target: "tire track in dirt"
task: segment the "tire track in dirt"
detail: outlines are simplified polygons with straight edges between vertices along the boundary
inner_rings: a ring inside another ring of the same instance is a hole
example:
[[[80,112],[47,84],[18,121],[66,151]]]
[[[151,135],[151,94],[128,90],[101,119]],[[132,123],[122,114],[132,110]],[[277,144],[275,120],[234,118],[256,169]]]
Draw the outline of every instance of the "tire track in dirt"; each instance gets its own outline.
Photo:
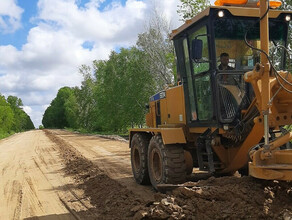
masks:
[[[56,151],[51,148],[54,144],[46,137],[42,131],[29,131],[31,132],[20,133],[12,137],[0,142],[0,170],[2,175],[0,179],[0,219],[7,220],[14,219],[12,220],[24,219],[28,220],[35,219],[59,219],[70,220],[76,219],[64,205],[57,195],[59,193],[67,193],[61,189],[62,185],[69,184],[63,178],[61,170],[62,167],[61,160],[58,156]],[[54,158],[50,157],[49,153],[55,152]],[[40,140],[45,141],[40,144]],[[44,147],[46,151],[41,151]],[[81,214],[86,214],[86,210],[85,212]]]
[[[76,218],[74,219],[80,219],[78,212],[82,210],[82,213],[89,212],[81,219],[92,219],[92,217],[97,218],[98,216],[94,213],[90,211],[91,207],[90,207],[82,201],[85,198],[80,198],[68,185],[64,184],[62,186],[62,190],[57,190],[51,183],[51,186],[56,192],[59,199],[67,210]],[[41,163],[39,164],[36,159],[38,158],[33,158],[34,162],[43,175],[44,175],[48,182],[50,182],[50,181],[44,171],[44,165],[48,165],[45,161],[44,157],[37,157],[39,158]],[[51,158],[52,159],[48,159],[52,162],[48,164],[54,164],[52,161],[54,161],[54,157],[51,154],[51,152],[45,149],[38,149],[37,152],[38,155],[45,153],[48,155],[46,156]],[[75,209],[78,209],[79,211],[75,211]],[[78,208],[75,207],[77,206]]]
[[[6,173],[7,169],[9,166],[8,164],[2,168],[2,172],[1,173],[3,177],[5,173]]]
[[[14,208],[13,220],[18,220],[20,216],[21,212],[22,200],[23,197],[22,184],[21,184],[17,181],[13,181],[13,186],[11,187],[13,187],[12,191],[13,189],[11,196],[12,194],[12,196],[11,200],[15,199],[12,197],[16,197],[16,205],[17,203],[15,210]]]
[[[153,202],[154,201],[145,201],[140,198],[134,193],[116,181],[110,178],[93,163],[84,157],[74,148],[60,138],[53,135],[50,131],[46,130],[45,133],[60,149],[60,153],[66,163],[65,173],[71,176],[73,176],[78,184],[78,187],[84,189],[85,195],[89,197],[91,204],[95,207],[91,210],[99,215],[97,216],[102,216],[101,219],[132,219],[137,211],[137,209],[133,210],[133,207],[143,207]]]
[[[131,165],[130,161],[130,156],[129,147],[127,142],[110,138],[105,139],[104,137],[96,136],[77,135],[64,131],[56,130],[52,130],[52,134],[61,139],[71,146],[89,160],[93,162],[101,170],[109,177],[117,181],[124,186],[126,186],[128,190],[132,191],[144,200],[154,200],[154,191],[151,185],[146,186],[137,184],[133,177]]]

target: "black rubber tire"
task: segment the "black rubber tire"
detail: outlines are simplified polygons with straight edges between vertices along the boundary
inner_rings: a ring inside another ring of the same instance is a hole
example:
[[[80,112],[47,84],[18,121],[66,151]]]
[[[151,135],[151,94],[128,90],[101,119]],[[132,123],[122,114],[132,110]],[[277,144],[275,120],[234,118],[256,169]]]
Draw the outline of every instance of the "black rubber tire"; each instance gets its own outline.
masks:
[[[150,181],[148,171],[147,158],[149,139],[147,136],[140,133],[137,133],[133,135],[131,142],[131,160],[132,170],[134,178],[138,184],[145,185],[149,185]]]
[[[151,185],[156,189],[158,184],[175,184],[184,183],[186,180],[186,167],[184,155],[184,151],[182,147],[178,145],[164,145],[162,139],[160,135],[155,135],[150,141],[148,149],[148,168]]]

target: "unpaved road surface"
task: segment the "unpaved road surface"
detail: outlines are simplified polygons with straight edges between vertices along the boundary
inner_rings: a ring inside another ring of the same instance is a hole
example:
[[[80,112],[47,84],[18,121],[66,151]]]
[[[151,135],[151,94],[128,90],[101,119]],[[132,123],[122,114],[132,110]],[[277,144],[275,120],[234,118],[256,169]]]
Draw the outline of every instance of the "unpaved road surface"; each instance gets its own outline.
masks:
[[[286,182],[256,180],[250,177],[228,177],[216,178],[212,177],[206,180],[189,182],[165,194],[157,193],[149,186],[141,186],[136,184],[132,177],[130,162],[128,143],[124,141],[107,139],[96,136],[82,135],[60,130],[36,130],[15,135],[0,142],[0,220],[21,219],[39,219],[43,220],[68,219],[288,219],[292,219],[292,183]]]
[[[106,138],[101,138],[97,136],[76,135],[76,134],[58,130],[52,131],[50,133],[62,139],[66,143],[73,147],[78,151],[85,157],[97,165],[110,178],[115,180],[137,194],[145,200],[154,200],[153,194],[153,190],[151,186],[141,186],[136,183],[133,178],[130,160],[129,145],[127,141],[118,141],[114,139]]]
[[[0,185],[0,219],[6,220],[13,219],[31,219],[31,217],[36,217],[50,219],[76,219],[73,209],[80,211],[87,210],[86,205],[84,207],[83,202],[78,202],[79,197],[75,194],[83,193],[78,190],[74,191],[70,189],[70,185],[74,183],[73,178],[65,177],[62,170],[64,167],[55,144],[41,131],[32,131],[24,133],[17,134],[7,139],[0,141],[0,170],[1,174]],[[64,202],[71,203],[71,208]],[[86,203],[90,206],[89,201],[83,201]],[[75,203],[69,201],[77,200]]]

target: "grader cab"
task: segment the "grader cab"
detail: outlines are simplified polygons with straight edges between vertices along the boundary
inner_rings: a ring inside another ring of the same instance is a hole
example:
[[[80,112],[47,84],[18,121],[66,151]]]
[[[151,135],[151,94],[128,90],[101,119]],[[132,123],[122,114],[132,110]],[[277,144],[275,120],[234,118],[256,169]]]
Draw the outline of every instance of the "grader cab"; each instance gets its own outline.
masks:
[[[282,4],[278,1],[230,0],[216,0],[215,5],[208,8],[172,32],[171,37],[174,43],[177,59],[177,70],[180,80],[177,86],[162,91],[150,97],[149,112],[146,116],[147,128],[135,129],[130,130],[131,161],[134,178],[140,184],[146,184],[151,183],[156,189],[159,184],[175,184],[185,182],[187,175],[192,173],[194,168],[216,175],[231,175],[237,171],[243,174],[249,174],[257,178],[266,179],[292,180],[292,151],[290,142],[292,138],[292,133],[288,128],[292,123],[292,74],[287,71],[291,71],[290,55],[287,47],[288,28],[292,13],[288,11],[281,11],[272,9]]]

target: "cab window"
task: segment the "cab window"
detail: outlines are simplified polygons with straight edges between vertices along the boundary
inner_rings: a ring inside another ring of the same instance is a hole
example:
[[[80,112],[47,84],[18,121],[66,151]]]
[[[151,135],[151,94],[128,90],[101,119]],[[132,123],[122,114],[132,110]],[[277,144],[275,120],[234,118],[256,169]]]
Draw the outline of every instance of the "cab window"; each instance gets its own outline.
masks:
[[[201,59],[197,60],[192,60],[192,65],[194,77],[193,82],[195,89],[196,98],[197,114],[197,119],[201,121],[208,121],[212,120],[213,113],[212,100],[211,81],[210,72],[209,49],[208,44],[207,27],[205,26],[191,34],[189,38],[189,42],[193,42],[194,39],[198,39],[202,40],[202,55]]]

